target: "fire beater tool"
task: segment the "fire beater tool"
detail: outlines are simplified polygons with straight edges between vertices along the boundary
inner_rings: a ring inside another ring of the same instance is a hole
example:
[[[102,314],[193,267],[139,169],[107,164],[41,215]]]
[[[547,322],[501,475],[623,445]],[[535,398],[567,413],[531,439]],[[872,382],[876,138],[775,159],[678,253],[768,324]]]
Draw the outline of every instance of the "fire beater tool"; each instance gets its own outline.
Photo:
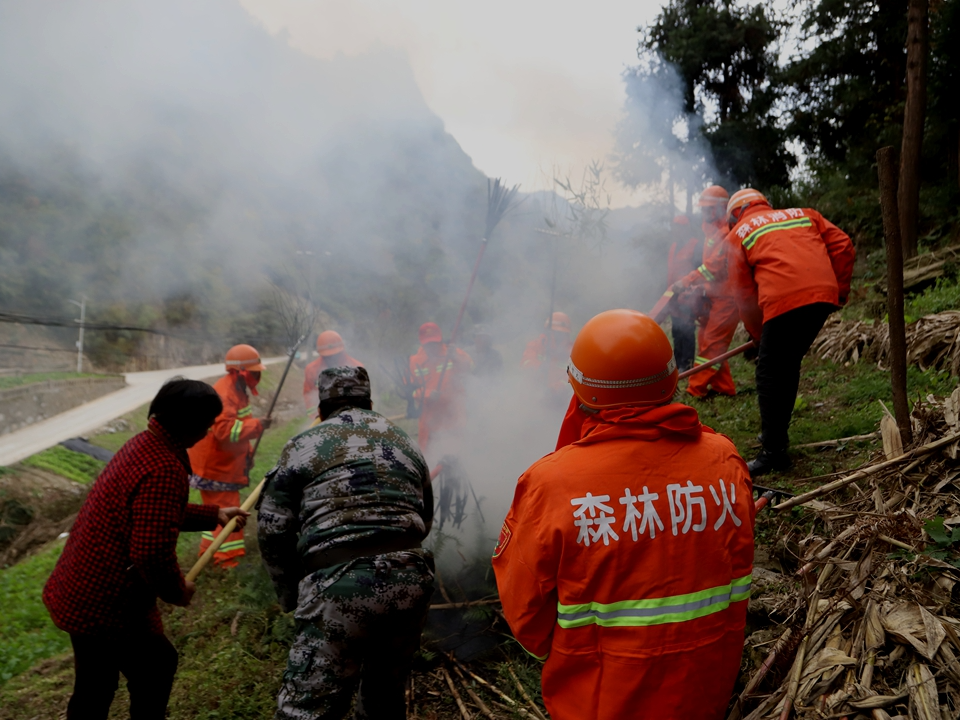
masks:
[[[211,544],[186,575],[186,581],[194,581],[211,560],[216,552],[229,536],[236,528],[238,518],[233,518],[222,529]],[[283,386],[295,357],[297,350],[306,337],[302,334],[294,346],[287,350],[288,360],[272,399],[266,417],[267,419],[271,418]],[[248,512],[256,504],[266,480],[264,477],[242,504],[241,509]],[[248,463],[252,464],[262,438],[262,434],[256,438]]]
[[[701,364],[696,365],[678,375],[678,380],[683,379],[697,373],[701,372],[742,353],[756,346],[756,343],[751,340],[746,343]]]
[[[759,513],[760,511],[771,503],[783,499],[795,497],[794,494],[775,488],[770,488],[754,484],[753,489],[759,496],[755,504],[755,512]]]
[[[506,214],[516,207],[518,203],[514,200],[520,185],[515,185],[509,189],[501,183],[500,177],[492,181],[488,178],[488,200],[485,230],[481,245],[454,328],[448,343],[448,354],[439,378],[436,393],[440,394],[447,369],[451,363],[449,359],[449,351],[453,349],[471,292],[478,273],[479,267],[490,237],[495,228]],[[426,400],[425,394],[421,399],[421,409]]]

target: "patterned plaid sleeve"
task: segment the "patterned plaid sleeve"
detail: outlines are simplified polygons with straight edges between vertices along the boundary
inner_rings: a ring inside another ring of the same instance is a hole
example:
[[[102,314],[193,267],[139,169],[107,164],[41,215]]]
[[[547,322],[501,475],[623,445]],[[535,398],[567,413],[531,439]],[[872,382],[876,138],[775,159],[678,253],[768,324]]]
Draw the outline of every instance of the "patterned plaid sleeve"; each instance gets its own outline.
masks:
[[[176,546],[181,524],[184,518],[182,493],[184,489],[179,483],[171,481],[170,473],[162,465],[153,469],[144,476],[139,491],[134,498],[131,512],[130,559],[143,579],[159,598],[171,604],[184,604],[185,581],[176,558]]]
[[[215,505],[209,505],[187,504],[183,522],[180,527],[180,531],[191,532],[197,532],[205,530],[212,530],[216,528],[218,524],[218,519],[219,507]]]

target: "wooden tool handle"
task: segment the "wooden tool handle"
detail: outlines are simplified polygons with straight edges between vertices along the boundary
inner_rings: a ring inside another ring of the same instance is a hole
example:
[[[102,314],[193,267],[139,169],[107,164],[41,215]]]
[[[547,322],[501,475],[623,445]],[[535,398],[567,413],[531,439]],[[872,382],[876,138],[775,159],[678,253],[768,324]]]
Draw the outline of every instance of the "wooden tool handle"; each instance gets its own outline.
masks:
[[[187,581],[194,581],[203,569],[207,566],[214,555],[230,534],[235,531],[238,519],[234,516],[222,529],[205,552],[201,555],[185,577]],[[242,504],[241,509],[248,512],[256,503],[267,478],[263,478]]]

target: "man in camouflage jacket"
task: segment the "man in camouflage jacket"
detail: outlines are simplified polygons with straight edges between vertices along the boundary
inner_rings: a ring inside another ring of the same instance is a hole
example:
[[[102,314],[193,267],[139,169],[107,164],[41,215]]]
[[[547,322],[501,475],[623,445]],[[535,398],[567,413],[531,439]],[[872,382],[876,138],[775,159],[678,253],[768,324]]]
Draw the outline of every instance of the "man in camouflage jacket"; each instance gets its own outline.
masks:
[[[433,559],[420,545],[432,523],[433,501],[427,465],[416,444],[400,429],[372,409],[369,375],[362,366],[324,369],[318,378],[320,423],[288,441],[276,467],[270,472],[258,509],[258,536],[261,552],[284,610],[295,611],[297,631],[278,698],[277,720],[308,720],[345,718],[358,685],[355,718],[404,718],[404,689],[412,658],[417,651],[433,588]]]

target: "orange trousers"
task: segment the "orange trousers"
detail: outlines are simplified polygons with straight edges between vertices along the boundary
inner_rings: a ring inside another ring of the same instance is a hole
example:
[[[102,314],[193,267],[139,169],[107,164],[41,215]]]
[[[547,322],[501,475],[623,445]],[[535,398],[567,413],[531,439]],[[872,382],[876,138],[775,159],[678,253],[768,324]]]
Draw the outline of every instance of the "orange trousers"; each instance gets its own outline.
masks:
[[[708,320],[700,326],[698,334],[698,353],[694,364],[700,365],[724,353],[728,350],[740,319],[737,301],[732,297],[721,296],[712,298]],[[710,389],[720,394],[732,396],[736,394],[736,387],[727,361],[720,365],[690,376],[687,392],[696,397],[705,397]]]
[[[214,555],[214,563],[223,567],[230,568],[237,566],[239,558],[245,555],[243,535],[243,530],[239,528],[236,532],[232,532]],[[201,490],[201,496],[204,504],[216,505],[221,508],[234,507],[239,507],[241,503],[239,491],[215,492]],[[213,532],[204,531],[201,536],[199,555],[202,555],[211,544],[222,528],[219,524]]]

